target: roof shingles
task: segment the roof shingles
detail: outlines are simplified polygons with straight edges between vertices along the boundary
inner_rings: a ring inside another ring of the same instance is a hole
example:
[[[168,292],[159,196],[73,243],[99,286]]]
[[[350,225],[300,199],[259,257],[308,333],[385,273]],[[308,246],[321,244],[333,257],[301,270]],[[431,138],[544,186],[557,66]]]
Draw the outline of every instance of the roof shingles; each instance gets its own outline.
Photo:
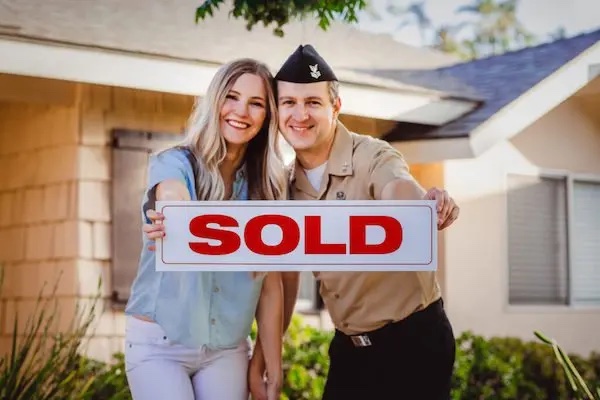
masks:
[[[382,76],[408,84],[417,85],[447,93],[466,94],[482,99],[482,105],[470,113],[441,127],[435,129],[422,136],[423,139],[436,138],[464,137],[499,111],[583,52],[600,41],[600,30],[561,40],[498,55],[427,71],[405,70],[370,71],[375,75]],[[413,135],[408,135],[404,138],[397,132],[393,132],[393,140],[403,140],[414,139]]]

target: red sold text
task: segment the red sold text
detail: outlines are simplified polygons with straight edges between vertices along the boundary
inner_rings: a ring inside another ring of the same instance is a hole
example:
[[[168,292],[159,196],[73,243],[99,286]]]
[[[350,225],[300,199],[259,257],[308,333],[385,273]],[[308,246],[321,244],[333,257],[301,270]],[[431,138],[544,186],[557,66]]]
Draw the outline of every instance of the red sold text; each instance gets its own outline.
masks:
[[[220,228],[240,228],[237,219],[227,215],[211,214],[196,216],[190,221],[189,228],[192,235],[199,238],[218,240],[219,244],[211,244],[204,242],[190,242],[189,247],[193,252],[204,255],[225,255],[234,253],[241,247],[242,237],[247,248],[255,254],[273,256],[289,254],[298,248],[302,234],[304,238],[304,254],[358,254],[379,255],[392,253],[399,249],[402,243],[403,235],[402,225],[395,218],[387,216],[349,216],[349,222],[348,239],[347,243],[323,243],[321,235],[321,216],[304,216],[304,231],[301,233],[301,227],[294,219],[287,216],[274,214],[262,215],[251,218],[241,233],[234,230],[228,230]],[[262,240],[262,230],[268,225],[274,225],[279,227],[283,233],[281,241],[276,244],[267,244]],[[385,233],[383,242],[375,244],[367,244],[366,230],[368,226],[377,226],[383,229]],[[219,225],[217,228],[208,225]]]

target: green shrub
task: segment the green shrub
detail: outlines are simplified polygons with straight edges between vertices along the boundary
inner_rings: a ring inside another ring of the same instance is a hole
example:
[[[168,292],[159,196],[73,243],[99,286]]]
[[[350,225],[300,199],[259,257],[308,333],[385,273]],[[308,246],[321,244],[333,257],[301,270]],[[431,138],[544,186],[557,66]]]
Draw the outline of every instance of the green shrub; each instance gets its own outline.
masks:
[[[457,355],[453,380],[452,398],[456,400],[475,399],[564,400],[577,399],[570,387],[560,364],[556,361],[552,349],[543,343],[527,342],[514,338],[494,338],[486,339],[468,331],[457,337]],[[294,316],[284,343],[283,365],[285,377],[281,400],[317,400],[321,399],[329,363],[327,352],[333,333],[321,331],[304,324],[299,316]],[[103,397],[94,397],[90,399],[126,399],[130,397],[110,397],[126,388],[126,381],[124,377],[122,356],[118,355],[117,362],[110,373],[107,368],[98,375],[97,382],[110,381],[110,385],[105,385]],[[593,354],[589,359],[571,356],[573,362],[581,372],[582,376],[591,384],[598,381],[600,374],[600,354]],[[252,336],[254,340],[256,332],[253,328]],[[98,387],[103,388],[102,384],[98,383]]]
[[[125,373],[124,356],[122,353],[118,353],[113,356],[113,361],[108,364],[98,361],[87,359],[79,370],[77,378],[83,381],[91,381],[84,400],[131,400],[131,395],[129,390]]]
[[[457,357],[453,379],[452,399],[508,399],[531,400],[537,399],[560,400],[577,399],[576,395],[570,386],[563,369],[556,359],[552,348],[542,343],[511,338],[495,338],[485,339],[470,332],[465,332],[457,338]],[[594,353],[588,359],[572,356],[574,363],[588,382],[598,382],[600,368],[599,355]]]
[[[285,380],[282,392],[282,400],[304,400],[321,399],[329,366],[328,348],[334,332],[325,332],[304,324],[299,317],[295,316],[292,320],[284,342],[283,359],[283,367]]]
[[[13,329],[9,353],[0,355],[0,400],[25,400],[86,399],[88,389],[94,380],[92,375],[87,380],[79,379],[81,369],[86,362],[80,355],[84,342],[93,319],[96,301],[92,301],[91,307],[87,310],[77,307],[76,313],[72,317],[69,329],[56,334],[60,313],[55,295],[57,286],[55,285],[49,296],[42,296],[43,287],[38,297],[33,312],[25,317],[16,312],[11,324]],[[0,266],[0,296],[3,288],[3,270]],[[20,330],[20,320],[26,320],[24,328]]]
[[[27,317],[27,326],[21,336],[13,334],[10,352],[0,358],[0,400],[131,400],[124,371],[124,357],[122,353],[114,355],[113,362],[107,364],[82,357],[81,353],[94,315],[96,300],[90,309],[78,312],[73,318],[70,330],[61,334],[53,334],[51,329],[59,317],[55,299],[39,296],[35,313]],[[510,338],[485,338],[466,331],[457,338],[456,361],[452,384],[452,396],[453,400],[474,399],[479,400],[490,399],[549,400],[590,399],[600,385],[600,354],[594,353],[588,358],[571,355],[568,359],[554,342],[538,334],[543,343]],[[285,379],[281,400],[321,400],[329,364],[328,348],[334,332],[324,332],[304,324],[300,316],[295,315],[284,340],[283,365]],[[22,316],[16,315],[13,324],[16,329]],[[257,328],[254,324],[251,337],[255,338]],[[0,267],[0,295],[2,286],[2,271]]]

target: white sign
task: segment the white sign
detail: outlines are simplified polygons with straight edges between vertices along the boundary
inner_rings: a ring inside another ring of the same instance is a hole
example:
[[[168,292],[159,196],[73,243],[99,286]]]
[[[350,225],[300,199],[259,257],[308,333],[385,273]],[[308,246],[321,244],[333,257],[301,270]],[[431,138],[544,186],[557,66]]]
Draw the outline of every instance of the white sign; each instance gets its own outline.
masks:
[[[437,269],[437,217],[435,201],[245,201],[157,202],[157,210],[165,216],[165,237],[156,243],[156,271],[270,271],[431,271]]]

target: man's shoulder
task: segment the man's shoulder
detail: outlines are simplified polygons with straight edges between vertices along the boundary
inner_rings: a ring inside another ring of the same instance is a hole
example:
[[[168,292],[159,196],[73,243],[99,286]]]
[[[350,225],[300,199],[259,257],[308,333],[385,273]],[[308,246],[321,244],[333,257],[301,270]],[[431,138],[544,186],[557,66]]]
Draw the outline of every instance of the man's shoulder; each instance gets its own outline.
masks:
[[[353,148],[354,158],[363,159],[363,158],[367,160],[372,161],[383,152],[392,152],[399,153],[390,143],[381,139],[368,135],[351,132],[349,133],[353,139],[354,144]]]

